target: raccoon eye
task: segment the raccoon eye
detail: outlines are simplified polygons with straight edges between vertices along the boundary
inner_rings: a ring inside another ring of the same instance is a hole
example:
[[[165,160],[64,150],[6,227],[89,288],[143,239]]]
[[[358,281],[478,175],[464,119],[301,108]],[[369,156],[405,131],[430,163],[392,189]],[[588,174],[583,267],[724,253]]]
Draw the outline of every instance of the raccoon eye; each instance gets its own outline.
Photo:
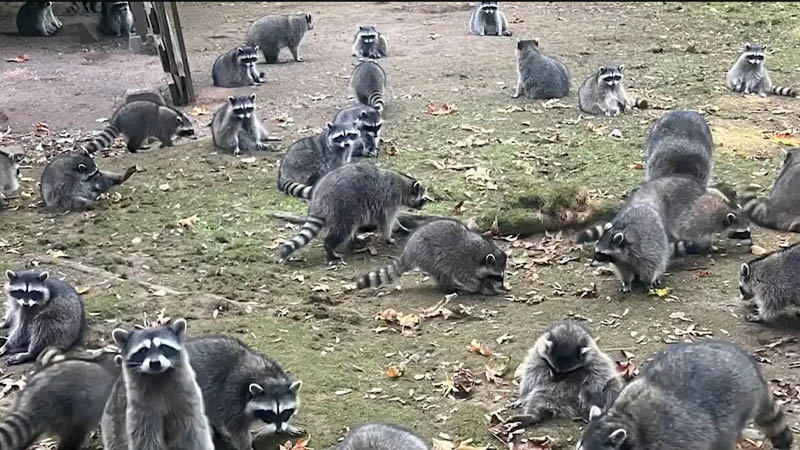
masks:
[[[142,363],[144,360],[147,354],[147,349],[143,347],[136,352],[129,356],[128,360],[135,363]]]
[[[37,301],[41,301],[44,297],[43,293],[39,291],[29,291],[29,295],[31,300]]]
[[[85,172],[87,170],[87,166],[84,164],[79,164],[77,167],[78,172]]]
[[[283,422],[287,422],[294,414],[296,410],[292,408],[284,410],[281,414],[281,418]]]
[[[169,359],[175,358],[178,355],[179,351],[169,346],[161,345],[160,349],[164,356]]]
[[[11,290],[10,293],[11,296],[15,298],[25,298],[26,292],[27,291],[21,290]]]

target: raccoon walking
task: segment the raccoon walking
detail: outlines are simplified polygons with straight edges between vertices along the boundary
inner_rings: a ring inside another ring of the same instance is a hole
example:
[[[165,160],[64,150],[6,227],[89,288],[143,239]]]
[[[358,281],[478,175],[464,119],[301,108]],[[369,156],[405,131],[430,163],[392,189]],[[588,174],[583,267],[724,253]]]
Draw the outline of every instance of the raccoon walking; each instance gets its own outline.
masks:
[[[473,8],[470,17],[469,30],[470,34],[485,36],[489,35],[500,36],[511,36],[512,32],[508,28],[508,23],[503,12],[498,9],[498,2],[481,2]]]
[[[48,272],[7,270],[5,287],[7,312],[5,322],[10,328],[7,340],[0,350],[0,356],[11,354],[7,362],[8,365],[20,364],[34,361],[44,349],[50,346],[63,351],[69,350],[82,342],[85,329],[85,316],[83,302],[74,288],[66,283],[50,277]]]
[[[284,433],[289,436],[299,436],[306,433],[303,429],[288,424],[296,414],[299,404],[298,392],[302,382],[293,380],[274,359],[252,349],[236,338],[218,335],[203,335],[186,340],[185,347],[188,353],[200,387],[211,427],[236,450],[252,450],[252,441],[250,431],[251,426],[260,422],[266,427],[258,433]]]
[[[361,156],[372,157],[377,157],[379,149],[382,127],[383,123],[380,112],[370,106],[362,105],[354,105],[341,110],[333,117],[333,123],[337,125],[347,125],[353,123],[360,134],[360,138],[352,147],[352,156],[357,157]]]
[[[432,275],[444,290],[476,294],[495,295],[505,292],[505,273],[507,256],[493,241],[470,230],[462,223],[455,220],[436,220],[421,227],[413,232],[407,242],[399,259],[387,266],[359,277],[357,285],[359,289],[378,287],[392,282],[407,270],[417,267]]]
[[[256,64],[258,60],[259,45],[253,47],[245,45],[233,49],[219,56],[215,61],[212,68],[212,78],[214,86],[226,87],[256,86],[263,83],[265,74],[257,70]]]
[[[16,18],[16,23],[19,35],[24,36],[51,36],[58,32],[62,27],[62,23],[56,18],[52,10],[52,2],[46,1],[28,1],[23,4],[18,11]]]
[[[790,449],[793,439],[782,409],[775,401],[757,363],[747,353],[730,343],[706,341],[692,344],[674,344],[656,356],[644,369],[639,377],[625,387],[611,407],[604,411],[592,407],[589,424],[584,431],[577,446],[577,450],[628,449],[667,450],[678,449],[709,450],[734,449],[737,436],[753,418],[756,426],[763,430],[775,449]]]
[[[283,16],[273,15],[262,17],[253,23],[247,34],[246,42],[252,46],[258,46],[263,53],[267,64],[277,63],[281,48],[288,48],[296,62],[304,61],[299,55],[299,45],[306,31],[313,29],[314,23],[311,14],[296,14]]]
[[[316,183],[329,172],[350,162],[354,146],[359,139],[360,134],[354,122],[346,122],[338,124],[328,123],[322,133],[314,136],[302,138],[291,145],[281,161],[279,168],[278,189],[289,195],[305,199],[310,199]]]
[[[181,112],[175,109],[148,101],[133,101],[124,104],[117,110],[102,133],[85,147],[88,154],[93,154],[110,146],[118,136],[125,135],[128,139],[127,146],[128,152],[136,153],[148,137],[157,137],[161,143],[161,147],[173,145],[172,137],[194,136],[191,120]]]
[[[695,111],[677,110],[666,113],[658,119],[651,129],[647,139],[646,148],[647,167],[646,182],[662,176],[683,174],[694,178],[703,185],[708,185],[712,177],[714,164],[713,155],[713,142],[710,129],[704,117]]]
[[[334,450],[428,450],[428,446],[422,439],[409,429],[392,424],[384,423],[366,423],[352,429],[345,438]]]
[[[369,26],[360,26],[355,36],[354,43],[352,49],[352,55],[358,57],[379,59],[379,58],[388,56],[388,46],[386,38],[382,33],[378,32],[375,25]]]
[[[598,115],[615,116],[628,111],[635,107],[642,109],[647,108],[647,100],[634,99],[629,96],[623,84],[624,76],[624,65],[601,66],[599,70],[587,78],[579,88],[579,106],[581,111],[591,114]]]
[[[774,230],[800,232],[800,203],[797,196],[800,191],[800,150],[793,149],[786,152],[781,171],[773,185],[768,198],[759,198],[754,195],[749,195],[743,201],[744,209],[750,217],[752,221],[760,226]]]
[[[201,391],[195,378],[188,353],[183,345],[186,323],[184,319],[176,319],[169,325],[130,332],[122,329],[115,329],[112,335],[122,354],[122,375],[113,386],[101,419],[102,438],[105,450],[213,450],[214,446]]]
[[[744,51],[741,53],[731,68],[727,73],[726,82],[728,88],[735,92],[742,92],[746,94],[754,93],[764,97],[770,94],[779,96],[798,97],[798,91],[788,87],[773,86],[769,72],[765,67],[766,49],[766,45],[756,44],[746,44]]]
[[[523,95],[528,99],[544,99],[559,98],[567,96],[569,91],[570,77],[569,73],[565,66],[555,58],[544,54],[540,49],[538,40],[518,40],[516,52],[517,59],[518,81],[515,92],[512,98],[517,98]]]
[[[93,208],[100,195],[121,184],[137,171],[136,167],[129,167],[123,176],[101,172],[95,164],[94,159],[79,153],[69,153],[55,158],[46,166],[41,178],[41,196],[47,208],[57,211],[80,211]]]
[[[775,320],[785,308],[791,305],[800,306],[800,281],[797,276],[800,266],[800,245],[796,244],[788,248],[771,253],[742,264],[740,272],[739,287],[742,300],[752,300],[756,306],[755,312],[746,316],[746,320],[752,322],[770,322]]]
[[[425,190],[419,181],[410,176],[393,171],[379,168],[369,163],[344,165],[328,173],[317,183],[310,203],[306,221],[297,236],[285,242],[280,249],[281,262],[285,261],[293,252],[308,244],[325,226],[329,229],[324,246],[329,261],[342,260],[341,255],[335,251],[342,244],[351,240],[358,229],[363,226],[375,223],[381,231],[386,242],[393,243],[392,232],[396,216],[401,205],[420,210],[425,204]]]
[[[87,435],[98,426],[107,399],[113,385],[119,374],[119,368],[114,361],[115,353],[102,352],[93,357],[85,357],[78,359],[67,357],[51,348],[42,356],[58,353],[58,357],[47,361],[28,378],[26,386],[16,399],[13,409],[0,420],[0,448],[7,450],[23,450],[29,447],[42,435],[50,435],[58,438],[58,450],[79,450]]]
[[[269,150],[270,146],[266,142],[274,139],[269,136],[267,131],[255,113],[255,93],[248,96],[228,97],[228,102],[215,112],[212,122],[212,137],[216,147],[229,151],[236,155],[245,152]]]
[[[20,187],[20,171],[19,167],[20,155],[9,154],[2,151],[0,151],[0,200],[15,193]]]
[[[102,2],[101,18],[97,28],[104,34],[115,37],[128,37],[133,27],[133,15],[129,7],[128,2]]]
[[[352,94],[359,103],[375,108],[380,114],[384,111],[386,99],[384,93],[387,87],[387,80],[385,71],[376,61],[360,59],[352,72],[349,86]]]
[[[517,423],[517,428],[530,426],[551,418],[588,418],[591,407],[608,408],[624,386],[615,364],[598,346],[586,326],[579,322],[568,320],[550,325],[536,341],[523,363],[524,373],[520,388],[519,398],[515,403],[516,407],[522,408],[524,414],[508,418],[505,423]]]

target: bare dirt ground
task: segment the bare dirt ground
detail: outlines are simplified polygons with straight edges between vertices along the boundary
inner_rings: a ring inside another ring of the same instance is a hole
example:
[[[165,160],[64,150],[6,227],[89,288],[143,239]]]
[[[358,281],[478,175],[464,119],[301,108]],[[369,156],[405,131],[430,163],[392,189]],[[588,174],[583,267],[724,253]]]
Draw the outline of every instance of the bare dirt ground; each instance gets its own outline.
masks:
[[[406,424],[425,437],[505,448],[489,431],[489,416],[517,398],[513,372],[542,328],[555,320],[571,317],[589,322],[602,348],[621,361],[623,348],[639,367],[667,343],[715,338],[734,341],[758,356],[777,396],[785,403],[795,433],[800,433],[799,322],[791,312],[774,326],[745,323],[746,306],[738,299],[738,268],[753,252],[723,240],[724,254],[677,259],[665,279],[668,295],[621,294],[615,277],[588,267],[592,250],[571,244],[569,231],[517,239],[509,235],[517,216],[536,217],[571,192],[593,201],[617,202],[642,180],[644,136],[663,110],[644,110],[619,118],[586,117],[577,108],[577,87],[602,63],[625,63],[628,89],[662,108],[692,108],[706,113],[717,143],[715,179],[742,190],[752,184],[768,190],[782,162],[780,145],[768,139],[773,133],[800,129],[800,100],[744,97],[725,91],[724,74],[746,41],[768,43],[767,64],[779,85],[800,86],[800,7],[796,4],[631,4],[501,3],[516,37],[538,37],[545,52],[560,57],[572,73],[572,93],[554,105],[509,99],[516,81],[514,39],[467,36],[468,3],[241,3],[181,3],[180,10],[199,102],[188,108],[201,139],[130,155],[117,148],[100,161],[101,168],[119,171],[135,163],[143,168],[94,212],[52,216],[38,207],[38,178],[49,154],[100,129],[128,87],[156,87],[163,79],[157,58],[130,54],[118,41],[85,42],[78,31],[43,39],[0,36],[0,56],[28,55],[26,63],[0,62],[2,148],[26,153],[24,192],[0,212],[0,267],[45,267],[84,289],[92,346],[108,342],[111,328],[141,322],[143,314],[187,317],[192,333],[211,331],[235,334],[274,357],[304,382],[298,423],[311,431],[310,447],[327,448],[350,426],[377,420]],[[260,116],[271,131],[283,138],[278,150],[322,127],[349,99],[347,93],[352,38],[358,24],[374,24],[389,37],[390,57],[384,61],[393,95],[387,114],[386,144],[377,164],[416,174],[436,200],[426,210],[487,223],[498,217],[502,246],[510,251],[510,296],[494,298],[459,296],[448,302],[455,317],[423,317],[445,296],[424,273],[410,272],[380,294],[350,291],[356,275],[384,264],[402,247],[373,244],[370,251],[346,256],[348,265],[328,269],[319,239],[285,265],[277,265],[277,246],[298,229],[269,217],[272,211],[304,212],[306,206],[275,191],[279,153],[256,155],[255,160],[219,154],[207,138],[210,115],[229,94],[251,90],[210,87],[211,64],[220,53],[240,42],[251,22],[264,14],[310,12],[317,21],[300,46],[305,63],[291,62],[287,51],[278,65],[263,66],[268,82],[256,90]],[[573,448],[583,424],[559,419],[528,430],[524,436],[551,436],[551,448]],[[798,240],[795,235],[754,229],[755,244],[768,251]],[[388,308],[422,317],[419,325],[405,328],[374,318]],[[478,382],[466,400],[452,395],[466,368]],[[12,32],[17,3],[0,5],[0,32]],[[455,106],[453,114],[436,116],[425,113],[430,102]],[[0,384],[9,384],[22,376],[19,370],[1,369]],[[467,351],[473,340],[491,349],[490,357]],[[91,17],[63,17],[65,24],[91,22]]]

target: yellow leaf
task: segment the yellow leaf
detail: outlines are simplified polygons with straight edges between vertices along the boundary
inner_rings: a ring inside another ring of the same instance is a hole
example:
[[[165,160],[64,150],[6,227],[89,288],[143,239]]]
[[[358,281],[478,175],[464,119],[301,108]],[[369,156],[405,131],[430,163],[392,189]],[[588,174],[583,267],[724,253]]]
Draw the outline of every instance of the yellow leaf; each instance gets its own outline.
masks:
[[[89,292],[90,288],[91,287],[85,286],[87,287],[81,287],[77,289],[77,293],[80,295],[83,295]]]
[[[668,296],[671,292],[671,288],[667,287],[665,288],[660,288],[652,289],[648,292],[650,295],[654,295],[660,297],[658,298],[662,298]]]
[[[787,133],[775,132],[771,139],[772,140],[779,143],[783,145],[795,147],[800,147],[800,135],[796,135],[791,133]]]
[[[387,376],[390,378],[397,378],[402,377],[403,373],[402,369],[399,368],[394,366],[391,366],[387,371]]]

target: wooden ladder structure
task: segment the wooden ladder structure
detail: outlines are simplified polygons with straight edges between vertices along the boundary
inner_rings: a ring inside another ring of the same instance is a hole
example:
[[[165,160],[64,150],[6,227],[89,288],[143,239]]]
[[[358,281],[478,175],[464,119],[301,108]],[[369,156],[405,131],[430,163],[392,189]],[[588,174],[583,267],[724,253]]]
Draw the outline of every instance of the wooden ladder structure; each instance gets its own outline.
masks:
[[[195,101],[195,94],[184,41],[180,19],[177,6],[177,2],[129,2],[134,18],[135,33],[131,33],[129,44],[132,51],[154,54],[157,50],[165,73],[169,75],[168,82],[172,102],[177,106],[185,106]],[[172,14],[168,14],[167,3],[168,3]]]

